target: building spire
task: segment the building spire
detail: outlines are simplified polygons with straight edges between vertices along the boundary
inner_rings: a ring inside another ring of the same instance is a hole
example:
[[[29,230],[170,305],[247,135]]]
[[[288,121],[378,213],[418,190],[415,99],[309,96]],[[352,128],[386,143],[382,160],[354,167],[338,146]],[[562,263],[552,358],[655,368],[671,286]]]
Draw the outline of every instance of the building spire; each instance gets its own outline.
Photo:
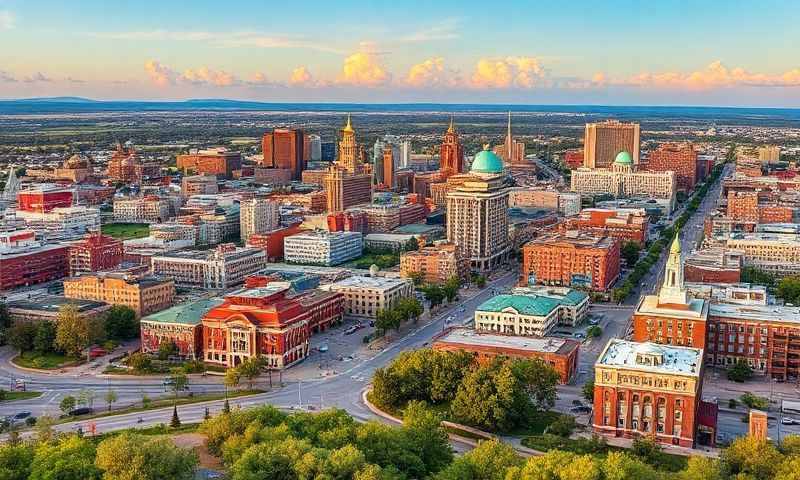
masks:
[[[454,121],[453,116],[451,113],[449,126],[447,132],[448,133],[453,133],[455,132],[454,127]]]
[[[511,128],[511,111],[508,111],[508,119],[507,130],[505,154],[505,158],[506,162],[511,163],[513,158],[513,149],[514,145]]]
[[[349,113],[348,113],[347,117],[347,121],[346,125],[343,130],[345,132],[346,132],[350,133],[354,131],[351,124],[351,117]]]

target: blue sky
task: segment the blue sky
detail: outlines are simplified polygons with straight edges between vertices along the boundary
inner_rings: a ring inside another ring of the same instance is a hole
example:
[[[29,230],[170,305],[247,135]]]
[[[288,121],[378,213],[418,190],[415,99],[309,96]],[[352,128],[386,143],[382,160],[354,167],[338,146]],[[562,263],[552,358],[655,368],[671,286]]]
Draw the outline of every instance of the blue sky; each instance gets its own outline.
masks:
[[[193,1],[75,1],[0,0],[0,98],[75,95],[106,99],[173,99],[207,97],[250,99],[270,101],[471,102],[783,106],[800,106],[800,4],[789,1],[664,1],[660,2],[604,1],[540,2],[526,1],[335,2]]]

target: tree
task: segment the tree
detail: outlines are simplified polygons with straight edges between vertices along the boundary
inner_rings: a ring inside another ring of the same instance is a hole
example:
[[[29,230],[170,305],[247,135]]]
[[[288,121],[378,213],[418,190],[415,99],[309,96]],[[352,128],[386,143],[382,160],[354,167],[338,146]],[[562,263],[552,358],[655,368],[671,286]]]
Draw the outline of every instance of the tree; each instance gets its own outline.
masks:
[[[686,468],[679,476],[679,480],[723,480],[720,464],[719,460],[701,456],[690,456]]]
[[[736,363],[732,367],[727,370],[727,379],[738,383],[742,383],[753,377],[753,371],[745,359],[738,359]]]
[[[477,447],[454,460],[449,466],[434,477],[435,480],[503,480],[507,478],[506,473],[509,469],[515,469],[522,465],[522,460],[516,453],[511,446],[498,440],[481,441]],[[558,477],[541,477],[550,479]]]
[[[225,370],[224,381],[224,385],[228,388],[235,388],[239,385],[241,377],[238,369],[234,368],[229,368]]]
[[[633,266],[638,260],[641,249],[640,245],[636,242],[632,241],[626,241],[622,246],[620,251],[621,257],[625,260],[626,264],[629,268]]]
[[[236,368],[240,376],[246,378],[248,382],[248,389],[253,390],[253,381],[260,376],[265,363],[263,358],[259,357],[250,357],[241,362]]]
[[[110,389],[108,390],[107,390],[104,398],[107,404],[109,412],[110,411],[111,411],[113,403],[114,403],[118,400],[118,396],[116,392],[116,391]]]
[[[154,480],[165,479],[188,480],[194,478],[194,472],[198,462],[197,455],[190,450],[177,447],[173,442],[165,438],[152,438],[127,432],[122,434],[105,439],[98,445],[96,454],[95,465],[104,472],[103,480]]]
[[[441,425],[441,418],[433,412],[422,402],[412,401],[407,405],[403,415],[404,430],[406,434],[406,447],[417,455],[425,465],[426,473],[436,472],[447,466],[453,460],[453,454],[447,433]]]
[[[800,304],[800,277],[796,276],[789,276],[789,277],[782,278],[778,284],[776,293],[778,297],[783,298],[786,303],[790,303],[794,305]]]
[[[561,415],[552,423],[546,428],[546,433],[566,438],[570,437],[570,436],[577,427],[577,425],[574,417],[570,415]]]
[[[408,273],[408,277],[412,280],[414,286],[418,286],[422,284],[424,279],[424,274],[421,272],[417,271],[413,271]]]
[[[181,425],[177,410],[177,406],[175,403],[173,406],[173,410],[172,417],[170,423],[170,427],[175,428],[179,428]]]
[[[722,469],[724,474],[724,478],[733,478],[741,474],[741,478],[751,478],[757,480],[773,479],[777,468],[780,464],[782,457],[775,446],[768,441],[751,436],[737,437],[721,454]]]
[[[36,333],[33,342],[33,347],[36,352],[41,353],[46,353],[53,350],[56,336],[56,327],[51,321],[41,321],[36,328]]]
[[[63,397],[60,402],[59,407],[62,412],[66,415],[71,411],[75,409],[76,403],[76,398],[68,395]]]
[[[147,372],[151,370],[152,366],[152,361],[148,355],[140,352],[138,352],[130,355],[127,363],[134,371],[139,372]]]
[[[8,332],[8,342],[13,348],[21,353],[33,350],[37,331],[35,324],[25,323],[21,323],[11,328]]]
[[[169,378],[169,383],[170,387],[174,394],[176,401],[179,393],[187,388],[188,384],[188,379],[186,375],[179,370],[175,369]]]
[[[601,327],[600,327],[596,325],[592,325],[587,329],[586,334],[588,338],[597,338],[601,336],[603,332]]]
[[[72,304],[67,304],[59,307],[55,345],[67,354],[75,357],[79,357],[82,351],[90,345],[92,340],[92,329],[90,325],[89,320],[80,314],[76,306]]]
[[[0,302],[0,328],[9,328],[11,325],[11,317],[5,302]]]
[[[594,398],[594,381],[593,379],[586,382],[582,387],[581,392],[583,397],[590,402],[593,402]]]
[[[77,399],[77,404],[85,406],[89,408],[93,408],[93,404],[95,397],[95,393],[92,389],[84,388],[79,393]]]
[[[442,287],[442,291],[444,295],[448,302],[452,302],[458,296],[458,292],[460,287],[460,281],[458,277],[454,276],[448,279]]]
[[[409,251],[417,251],[419,248],[419,243],[416,237],[412,236],[406,243],[404,247],[404,251],[408,252]]]
[[[475,283],[477,287],[483,289],[486,285],[486,281],[487,283],[486,277],[483,275],[475,275],[473,278],[473,282]]]
[[[31,466],[34,456],[34,448],[33,444],[27,443],[17,444],[5,443],[0,446],[0,477],[4,480],[27,480],[30,475]]]
[[[757,396],[749,392],[745,392],[740,398],[741,402],[749,408],[754,409],[766,410],[769,406],[769,399],[762,397]]]
[[[42,443],[37,446],[31,466],[30,480],[99,480],[102,472],[94,465],[95,455],[95,448],[92,442],[88,440],[75,435],[71,435],[62,438],[55,444]]]
[[[282,480],[294,480],[298,478],[293,468],[292,458],[284,452],[280,451],[281,445],[276,445],[261,443],[250,446],[233,465],[230,470],[231,480],[254,480],[259,479]]]
[[[136,314],[134,310],[127,306],[119,305],[114,305],[107,311],[105,321],[105,329],[109,338],[117,340],[125,340],[137,337],[139,333],[139,324],[136,318]]]
[[[167,360],[169,357],[178,355],[179,351],[177,346],[174,341],[171,340],[167,341],[163,341],[159,344],[158,349],[157,355],[160,360]]]
[[[433,284],[428,284],[422,289],[425,299],[429,301],[431,305],[431,308],[433,308],[441,303],[444,298],[444,293],[441,287],[437,285]]]

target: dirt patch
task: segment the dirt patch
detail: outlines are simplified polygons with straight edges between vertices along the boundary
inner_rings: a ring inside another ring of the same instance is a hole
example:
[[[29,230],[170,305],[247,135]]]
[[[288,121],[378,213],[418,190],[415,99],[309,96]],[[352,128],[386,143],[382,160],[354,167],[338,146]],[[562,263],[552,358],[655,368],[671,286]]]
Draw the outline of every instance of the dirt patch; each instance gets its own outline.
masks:
[[[199,433],[184,433],[170,436],[175,445],[182,448],[190,448],[198,454],[199,462],[200,467],[212,470],[223,470],[223,465],[220,459],[210,454],[206,447],[206,436]]]

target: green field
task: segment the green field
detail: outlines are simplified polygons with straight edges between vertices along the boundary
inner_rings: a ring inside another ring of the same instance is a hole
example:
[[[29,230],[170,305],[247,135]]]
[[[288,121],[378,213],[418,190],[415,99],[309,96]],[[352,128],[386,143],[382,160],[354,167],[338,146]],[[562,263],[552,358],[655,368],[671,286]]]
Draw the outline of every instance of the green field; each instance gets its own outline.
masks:
[[[112,223],[108,224],[102,225],[102,233],[123,240],[141,238],[149,236],[149,227],[147,224],[127,223]]]
[[[3,392],[1,401],[3,402],[19,400],[25,400],[35,398],[41,396],[42,392],[34,391],[13,391],[9,392]]]
[[[56,353],[50,353],[40,354],[32,351],[30,352],[25,352],[12,359],[12,362],[22,367],[40,369],[57,369],[67,364],[79,361],[79,359],[64,356],[64,355]]]

